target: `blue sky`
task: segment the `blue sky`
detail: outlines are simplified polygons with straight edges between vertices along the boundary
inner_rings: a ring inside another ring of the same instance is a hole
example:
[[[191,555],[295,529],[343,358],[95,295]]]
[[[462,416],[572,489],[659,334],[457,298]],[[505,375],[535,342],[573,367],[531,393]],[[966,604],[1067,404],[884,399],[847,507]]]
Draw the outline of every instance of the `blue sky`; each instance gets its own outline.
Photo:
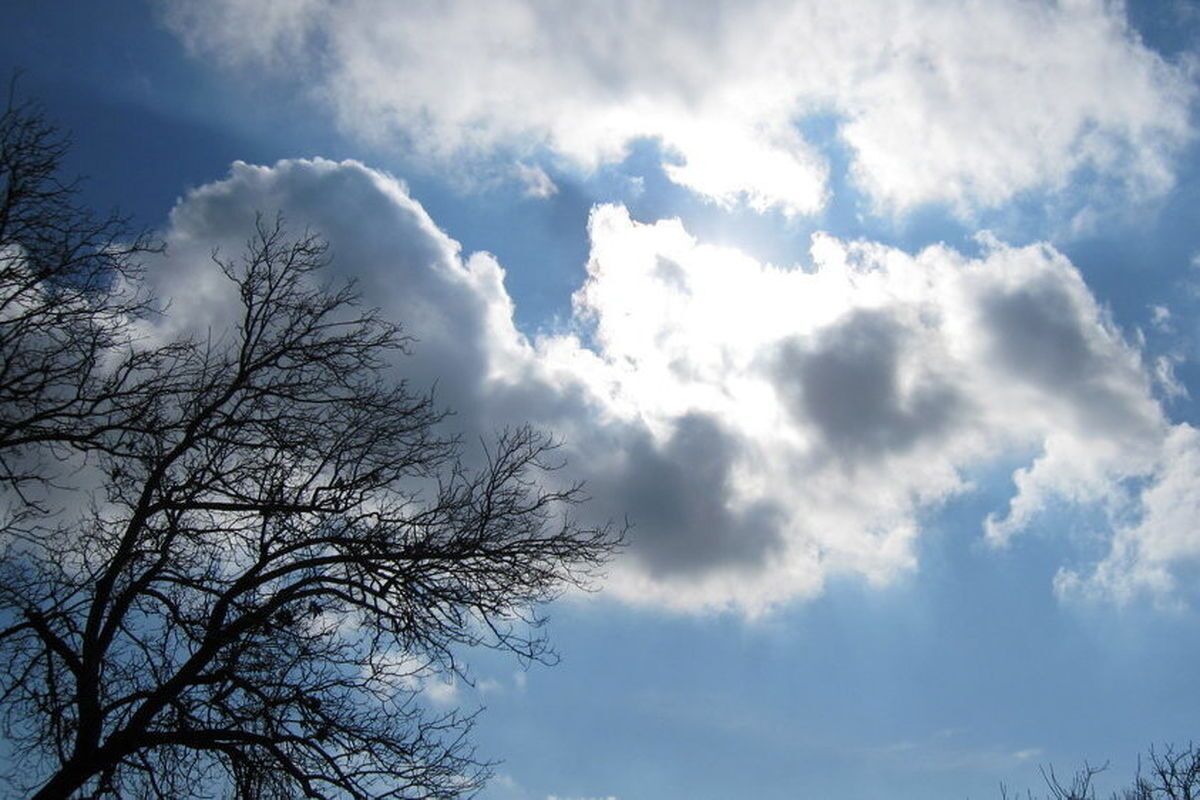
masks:
[[[183,324],[221,317],[204,272],[212,243],[236,247],[258,208],[328,234],[338,265],[420,340],[405,372],[437,386],[469,434],[525,418],[565,436],[571,476],[586,480],[594,498],[583,514],[631,520],[630,546],[597,596],[564,599],[551,610],[560,666],[528,669],[488,652],[470,656],[475,685],[432,683],[430,702],[487,707],[475,732],[480,754],[502,760],[487,798],[997,798],[999,785],[1037,786],[1038,766],[1109,762],[1118,783],[1148,744],[1194,739],[1198,708],[1200,447],[1194,396],[1200,389],[1200,161],[1196,138],[1200,8],[1190,3],[845,3],[836,10],[799,2],[390,5],[355,2],[9,4],[0,34],[0,67],[75,136],[67,169],[89,176],[84,197],[99,208],[118,206],[163,233],[170,251],[148,276]]]

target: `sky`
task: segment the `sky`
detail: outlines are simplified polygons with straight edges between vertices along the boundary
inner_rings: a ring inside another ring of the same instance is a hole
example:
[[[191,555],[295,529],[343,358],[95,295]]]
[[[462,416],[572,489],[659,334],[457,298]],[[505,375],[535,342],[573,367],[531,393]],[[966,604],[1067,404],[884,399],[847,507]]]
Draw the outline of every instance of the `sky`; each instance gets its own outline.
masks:
[[[999,797],[999,785],[1038,787],[1040,767],[1111,763],[1101,783],[1119,785],[1147,745],[1194,740],[1200,705],[1200,530],[1200,119],[1200,5],[1188,2],[867,2],[672,0],[421,2],[282,0],[127,0],[105,4],[5,3],[0,69],[74,137],[66,169],[85,176],[84,200],[101,209],[118,207],[167,241],[167,254],[147,263],[147,279],[180,330],[219,324],[231,307],[208,259],[213,246],[235,253],[259,211],[320,232],[332,244],[333,267],[417,339],[398,369],[414,386],[434,386],[468,440],[526,420],[559,435],[568,465],[556,479],[585,481],[591,501],[576,511],[584,521],[629,520],[628,546],[595,594],[563,598],[548,610],[560,665],[527,667],[489,652],[470,654],[470,680],[430,680],[428,703],[483,708],[474,735],[480,756],[500,760],[484,800]]]

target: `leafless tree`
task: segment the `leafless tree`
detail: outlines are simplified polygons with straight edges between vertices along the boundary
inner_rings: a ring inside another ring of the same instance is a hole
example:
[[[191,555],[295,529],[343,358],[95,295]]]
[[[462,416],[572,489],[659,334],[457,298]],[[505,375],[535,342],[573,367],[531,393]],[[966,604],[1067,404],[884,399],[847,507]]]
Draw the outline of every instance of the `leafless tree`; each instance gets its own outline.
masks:
[[[1120,794],[1120,800],[1200,800],[1200,749],[1190,742],[1184,747],[1168,745],[1161,750],[1151,747],[1147,755],[1148,769],[1139,761],[1138,773],[1133,786]]]
[[[1107,769],[1107,765],[1096,767],[1085,762],[1084,767],[1072,774],[1068,782],[1064,784],[1053,767],[1043,767],[1040,771],[1049,793],[1045,800],[1095,800],[1094,778]],[[1021,800],[1021,795],[1010,791],[1007,785],[1002,783],[1000,787],[1001,800]],[[1026,800],[1034,800],[1033,792],[1027,790],[1024,796]]]
[[[1043,778],[1050,792],[1049,800],[1095,800],[1095,793],[1094,782],[1095,778],[1107,769],[1107,764],[1097,767],[1085,762],[1083,768],[1075,772],[1068,783],[1064,785],[1052,767],[1046,767],[1041,770]]]
[[[146,311],[146,297],[136,288],[139,258],[160,247],[149,235],[132,230],[126,219],[116,214],[99,217],[78,202],[79,183],[61,178],[61,163],[69,143],[32,102],[17,100],[14,81],[0,119],[0,488],[32,503],[25,490],[51,479],[45,457],[66,458],[74,448],[86,447],[107,428],[118,426],[139,413],[142,387],[134,379],[144,357],[126,355],[121,368],[105,370],[104,364],[126,340],[126,324]]]
[[[1109,794],[1111,800],[1200,800],[1200,749],[1189,742],[1185,747],[1167,746],[1161,750],[1151,747],[1147,753],[1148,770],[1140,758],[1133,785]],[[1076,771],[1065,784],[1051,768],[1043,768],[1042,775],[1048,790],[1047,800],[1096,800],[1095,778],[1108,766],[1095,767],[1085,763],[1083,768]],[[1000,788],[1002,800],[1012,796],[1005,785]],[[1026,792],[1025,798],[1033,800],[1033,792]]]
[[[290,238],[281,223],[259,224],[241,260],[213,259],[240,297],[239,322],[225,334],[153,346],[112,337],[130,308],[107,297],[113,277],[127,278],[143,245],[105,246],[113,227],[56,232],[68,189],[50,181],[47,199],[8,204],[8,246],[0,302],[31,322],[3,323],[3,355],[23,368],[5,372],[2,454],[50,443],[86,452],[99,489],[81,515],[28,512],[5,528],[0,576],[0,711],[13,756],[9,785],[36,798],[101,797],[450,798],[472,793],[488,773],[467,740],[471,715],[432,712],[422,701],[420,681],[431,670],[456,671],[464,649],[490,646],[532,659],[548,659],[539,606],[569,587],[584,586],[620,542],[611,528],[579,527],[569,513],[581,489],[541,480],[556,465],[553,440],[526,426],[499,433],[473,469],[432,398],[390,379],[393,356],[408,345],[399,327],[362,306],[352,287],[321,283],[327,246],[313,234]],[[17,115],[6,119],[4,138],[52,159],[51,134]],[[45,270],[36,256],[39,238],[56,241]],[[67,240],[81,242],[79,264],[65,259]],[[21,156],[7,153],[9,175],[20,176]],[[50,209],[38,234],[38,202]]]

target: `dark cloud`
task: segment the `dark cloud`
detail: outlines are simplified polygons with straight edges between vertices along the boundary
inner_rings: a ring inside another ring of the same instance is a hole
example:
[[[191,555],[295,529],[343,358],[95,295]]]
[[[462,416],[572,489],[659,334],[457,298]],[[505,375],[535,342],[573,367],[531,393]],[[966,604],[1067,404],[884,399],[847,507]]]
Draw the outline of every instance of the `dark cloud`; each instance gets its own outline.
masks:
[[[712,417],[691,413],[679,419],[670,438],[659,446],[644,429],[631,430],[622,446],[618,463],[587,484],[599,508],[620,509],[634,526],[630,538],[630,553],[655,577],[692,577],[723,570],[760,568],[784,546],[780,528],[784,516],[775,505],[761,501],[739,511],[729,508],[731,471],[740,450],[736,438]]]
[[[1010,370],[1044,386],[1059,386],[1081,382],[1096,373],[1098,356],[1093,350],[1084,329],[1079,309],[1066,289],[1057,282],[1044,281],[1032,286],[1025,286],[983,299],[982,308],[986,328],[992,336],[992,348],[999,361]]]
[[[776,385],[797,421],[813,423],[832,452],[847,460],[906,450],[922,440],[942,433],[963,411],[963,398],[951,388],[929,378],[905,392],[900,383],[900,360],[908,333],[892,316],[883,311],[854,311],[820,333],[812,343],[790,340],[780,349],[775,366]]]
[[[1144,389],[1144,381],[1132,365],[1125,367],[1122,381],[1114,382],[1114,371],[1121,372],[1121,361],[1106,340],[1092,310],[1083,306],[1068,286],[1056,276],[983,298],[981,305],[982,324],[990,339],[990,350],[997,364],[1015,378],[1049,391],[1049,396],[1072,400],[1073,413],[1084,426],[1114,434],[1126,431],[1141,433],[1142,427],[1157,420],[1157,412],[1147,407],[1147,394],[1143,391],[1129,392],[1130,386]]]

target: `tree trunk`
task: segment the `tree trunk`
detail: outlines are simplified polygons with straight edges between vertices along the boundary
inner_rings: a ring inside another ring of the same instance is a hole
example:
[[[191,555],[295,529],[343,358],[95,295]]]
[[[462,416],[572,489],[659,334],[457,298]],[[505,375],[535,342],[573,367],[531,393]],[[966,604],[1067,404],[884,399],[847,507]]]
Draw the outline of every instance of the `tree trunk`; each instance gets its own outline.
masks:
[[[95,771],[68,762],[54,775],[32,796],[31,800],[67,800],[89,780]]]

